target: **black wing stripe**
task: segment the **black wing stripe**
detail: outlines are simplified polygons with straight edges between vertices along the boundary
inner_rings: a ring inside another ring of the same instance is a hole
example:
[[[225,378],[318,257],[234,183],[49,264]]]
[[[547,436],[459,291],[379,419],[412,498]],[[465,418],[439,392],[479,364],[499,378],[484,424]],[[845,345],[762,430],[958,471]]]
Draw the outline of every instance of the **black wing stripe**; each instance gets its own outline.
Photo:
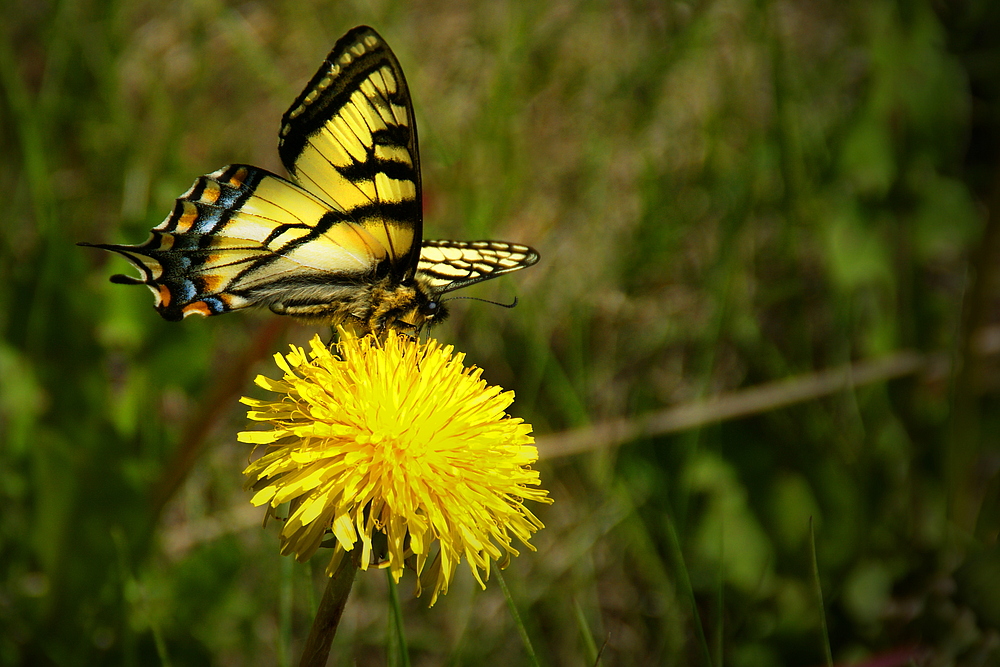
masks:
[[[372,154],[365,163],[355,163],[346,167],[337,168],[338,172],[346,178],[352,181],[359,181],[364,180],[372,173],[380,173],[391,179],[403,181],[414,181],[414,173],[411,165],[399,161],[379,158]]]

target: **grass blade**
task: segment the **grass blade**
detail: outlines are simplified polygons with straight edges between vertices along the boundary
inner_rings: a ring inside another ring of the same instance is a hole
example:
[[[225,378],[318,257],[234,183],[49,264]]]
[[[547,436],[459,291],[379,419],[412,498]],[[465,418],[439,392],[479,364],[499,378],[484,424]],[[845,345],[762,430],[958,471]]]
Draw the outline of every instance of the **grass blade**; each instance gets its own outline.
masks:
[[[505,597],[511,615],[532,664],[536,667],[541,667],[538,659],[514,601],[498,566],[494,566],[494,572]]]
[[[833,661],[825,612],[825,607],[819,573],[815,542],[814,526],[812,517],[810,517],[809,524],[810,555],[813,578],[814,589],[819,605],[819,609],[822,637],[822,643],[824,651],[825,663],[826,667],[833,667]]]
[[[671,554],[677,569],[678,581],[690,603],[692,622],[695,628],[698,641],[703,656],[704,664],[708,667],[712,667],[713,663],[697,606],[683,554],[672,517],[668,515],[666,518]]]

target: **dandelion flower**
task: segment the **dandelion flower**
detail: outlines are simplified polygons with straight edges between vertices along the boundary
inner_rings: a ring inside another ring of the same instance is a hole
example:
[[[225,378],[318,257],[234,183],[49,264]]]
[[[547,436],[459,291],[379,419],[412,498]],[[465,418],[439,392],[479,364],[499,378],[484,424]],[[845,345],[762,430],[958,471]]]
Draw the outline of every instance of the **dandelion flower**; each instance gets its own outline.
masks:
[[[505,414],[514,394],[486,384],[478,367],[464,368],[464,356],[432,340],[424,343],[390,331],[382,342],[373,336],[357,337],[343,330],[335,355],[315,336],[308,359],[303,349],[292,346],[290,354],[274,356],[285,377],[277,381],[258,375],[256,384],[280,396],[274,400],[241,399],[251,407],[248,418],[269,423],[271,430],[240,432],[239,441],[266,446],[268,451],[245,469],[255,506],[290,504],[289,515],[280,534],[282,554],[294,553],[301,562],[311,557],[332,532],[334,552],[327,572],[332,574],[343,558],[361,542],[360,567],[365,570],[374,559],[399,582],[406,558],[413,556],[418,575],[417,594],[425,586],[432,589],[431,605],[446,591],[458,564],[464,556],[476,580],[484,587],[492,560],[504,565],[511,555],[518,556],[513,537],[533,551],[528,539],[544,525],[524,506],[524,501],[551,502],[531,465],[538,459],[529,424]],[[436,559],[431,548],[438,542]]]

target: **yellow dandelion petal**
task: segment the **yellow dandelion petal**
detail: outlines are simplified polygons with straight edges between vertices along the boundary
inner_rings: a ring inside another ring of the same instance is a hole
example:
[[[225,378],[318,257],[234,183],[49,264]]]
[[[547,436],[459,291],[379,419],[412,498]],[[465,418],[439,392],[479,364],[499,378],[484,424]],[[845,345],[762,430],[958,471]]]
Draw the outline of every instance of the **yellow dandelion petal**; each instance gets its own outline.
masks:
[[[292,388],[287,382],[275,381],[261,375],[257,375],[254,382],[259,386],[270,391],[279,392],[286,392]],[[276,355],[276,358],[280,358],[280,355]]]
[[[431,604],[446,591],[463,556],[479,585],[484,587],[493,561],[504,564],[519,552],[511,545],[514,539],[533,549],[528,540],[543,525],[522,502],[551,502],[536,472],[528,468],[538,459],[529,424],[506,414],[514,393],[486,385],[480,368],[464,368],[465,355],[431,340],[424,343],[389,331],[384,340],[342,331],[336,355],[315,336],[308,350],[293,346],[288,354],[274,357],[283,377],[279,380],[258,376],[255,384],[280,396],[274,401],[244,398],[250,420],[266,422],[271,430],[242,432],[239,441],[264,447],[268,450],[244,470],[254,505],[290,503],[291,511],[281,531],[281,552],[307,560],[332,532],[334,547],[328,571],[332,573],[348,552],[361,545],[360,566],[387,567],[398,581],[408,557],[415,556],[419,592],[431,590]]]
[[[258,492],[252,497],[251,502],[254,506],[260,506],[266,504],[268,504],[275,494],[275,487],[266,487]]]
[[[281,433],[277,431],[249,431],[247,432],[241,432],[237,434],[237,441],[251,444],[270,444],[283,437]]]

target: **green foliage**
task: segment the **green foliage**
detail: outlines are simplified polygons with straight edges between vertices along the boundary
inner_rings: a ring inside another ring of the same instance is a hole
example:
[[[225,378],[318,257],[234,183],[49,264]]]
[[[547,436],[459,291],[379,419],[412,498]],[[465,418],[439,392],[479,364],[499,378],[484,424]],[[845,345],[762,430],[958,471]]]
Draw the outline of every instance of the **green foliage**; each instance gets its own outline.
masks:
[[[288,341],[303,343],[313,331],[294,325],[276,341],[267,316],[238,315],[168,324],[155,315],[147,291],[107,283],[126,264],[74,242],[140,242],[197,176],[236,161],[281,171],[275,148],[278,119],[338,36],[356,24],[371,23],[389,40],[406,70],[420,122],[427,235],[440,238],[499,238],[528,243],[542,251],[539,266],[468,292],[487,299],[521,299],[513,312],[466,300],[434,335],[455,345],[493,381],[518,392],[514,410],[544,435],[619,418],[640,420],[650,411],[903,350],[929,355],[925,372],[727,421],[539,464],[556,504],[536,509],[547,526],[504,574],[521,620],[511,620],[496,580],[485,593],[466,575],[430,611],[403,586],[395,617],[384,578],[361,572],[334,645],[335,664],[408,664],[455,664],[532,664],[518,635],[528,638],[540,664],[778,665],[823,663],[827,638],[838,663],[919,645],[943,665],[999,659],[989,640],[1000,628],[997,333],[997,194],[1000,81],[999,14],[987,0],[894,2],[496,3],[93,3],[65,0],[41,10],[26,2],[5,8],[0,40],[0,415],[0,665],[288,664],[309,630],[325,562],[283,570],[273,524],[262,531],[239,475],[250,453],[233,436],[245,423],[235,399]],[[820,607],[811,554],[810,520],[824,607]]]

